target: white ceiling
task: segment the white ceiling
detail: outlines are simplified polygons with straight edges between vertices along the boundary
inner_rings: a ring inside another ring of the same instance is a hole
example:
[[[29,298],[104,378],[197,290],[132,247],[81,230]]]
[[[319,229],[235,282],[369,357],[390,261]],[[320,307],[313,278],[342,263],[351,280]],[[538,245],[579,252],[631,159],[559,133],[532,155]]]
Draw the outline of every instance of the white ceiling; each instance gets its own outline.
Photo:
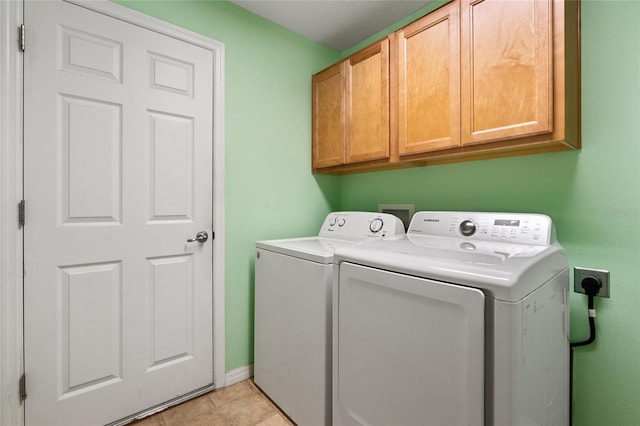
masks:
[[[251,12],[283,26],[310,39],[318,42],[338,51],[344,51],[432,2],[434,0],[230,0],[230,1]]]

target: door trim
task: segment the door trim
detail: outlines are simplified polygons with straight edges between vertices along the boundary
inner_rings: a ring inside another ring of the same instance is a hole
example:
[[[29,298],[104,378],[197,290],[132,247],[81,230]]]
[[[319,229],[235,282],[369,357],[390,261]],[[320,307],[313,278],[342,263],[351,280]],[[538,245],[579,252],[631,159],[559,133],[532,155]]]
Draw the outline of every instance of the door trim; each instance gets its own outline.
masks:
[[[18,396],[18,381],[24,370],[23,359],[23,281],[22,276],[23,254],[23,231],[18,225],[18,202],[22,199],[23,189],[23,56],[18,47],[18,27],[24,23],[23,9],[24,0],[0,1],[0,12],[2,27],[0,34],[0,46],[3,52],[0,58],[0,180],[0,356],[3,361],[0,365],[0,424],[24,425],[24,408]],[[213,55],[213,225],[216,237],[213,241],[213,388],[226,387],[225,368],[225,165],[224,61],[225,52],[223,43],[199,34],[105,0],[63,0],[68,2],[200,47],[211,51]]]
[[[22,198],[22,173],[23,169],[22,152],[23,87],[22,80],[23,58],[18,46],[18,28],[23,22],[23,1],[0,1],[1,28],[0,33],[0,48],[2,52],[0,56],[0,360],[0,424],[23,424],[24,420],[22,407],[18,393],[18,382],[23,370],[23,285],[22,275],[23,233],[18,224],[18,203]]]

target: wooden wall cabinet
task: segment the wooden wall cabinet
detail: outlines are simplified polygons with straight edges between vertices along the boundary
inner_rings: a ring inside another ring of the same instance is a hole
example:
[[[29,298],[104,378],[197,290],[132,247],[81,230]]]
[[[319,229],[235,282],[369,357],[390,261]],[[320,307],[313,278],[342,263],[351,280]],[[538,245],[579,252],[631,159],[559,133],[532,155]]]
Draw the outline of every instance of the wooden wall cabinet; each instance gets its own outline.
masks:
[[[454,0],[442,7],[397,31],[386,39],[356,54],[341,63],[342,99],[342,159],[329,165],[322,162],[319,155],[333,139],[322,136],[324,118],[317,103],[321,96],[315,83],[333,67],[314,75],[313,168],[315,172],[342,173],[500,157],[580,148],[580,81],[579,0]],[[384,58],[389,58],[386,87],[384,80]],[[388,110],[384,106],[384,88],[388,88]],[[385,52],[383,46],[390,41],[390,51]],[[386,113],[388,133],[384,133]]]
[[[511,155],[558,151],[580,148],[580,53],[579,26],[580,4],[579,0],[522,0],[511,2],[496,0],[461,0],[461,150],[453,155],[487,158]]]
[[[314,171],[329,167],[362,163],[371,163],[378,164],[389,161],[389,39],[384,39],[362,50],[343,61],[315,74],[312,79],[312,167]]]

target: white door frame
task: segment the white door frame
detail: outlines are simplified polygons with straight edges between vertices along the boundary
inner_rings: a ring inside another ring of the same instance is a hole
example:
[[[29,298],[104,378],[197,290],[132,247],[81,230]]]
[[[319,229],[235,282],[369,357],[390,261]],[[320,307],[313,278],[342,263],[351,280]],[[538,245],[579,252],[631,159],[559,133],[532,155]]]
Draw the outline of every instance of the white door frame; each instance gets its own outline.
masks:
[[[18,26],[23,23],[23,2],[19,1],[0,1],[0,114],[0,361],[0,425],[23,425],[23,412],[18,393],[18,382],[23,370],[23,285],[22,274],[23,234],[18,224],[18,203],[22,198],[22,143],[23,139],[22,126],[23,113],[22,56],[18,44]]]
[[[23,231],[18,225],[18,203],[23,197],[23,60],[18,41],[18,28],[24,21],[23,10],[24,0],[0,1],[0,48],[3,52],[0,56],[0,361],[0,424],[24,425],[24,412],[18,391],[19,378],[24,370],[23,359]],[[224,47],[223,43],[105,0],[63,0],[118,19],[198,46],[211,51],[214,57],[213,74],[213,228],[215,232],[213,243],[213,379],[215,388],[226,387],[225,368],[225,203],[225,180]],[[26,219],[28,224],[28,199]]]

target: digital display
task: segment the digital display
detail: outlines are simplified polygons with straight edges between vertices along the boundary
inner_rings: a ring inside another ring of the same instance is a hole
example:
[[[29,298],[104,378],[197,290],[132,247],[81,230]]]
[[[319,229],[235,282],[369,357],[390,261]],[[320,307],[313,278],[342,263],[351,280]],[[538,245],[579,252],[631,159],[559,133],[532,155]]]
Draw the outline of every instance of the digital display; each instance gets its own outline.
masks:
[[[494,221],[494,226],[516,226],[516,227],[520,225],[520,221],[518,220],[510,220],[498,219]]]

